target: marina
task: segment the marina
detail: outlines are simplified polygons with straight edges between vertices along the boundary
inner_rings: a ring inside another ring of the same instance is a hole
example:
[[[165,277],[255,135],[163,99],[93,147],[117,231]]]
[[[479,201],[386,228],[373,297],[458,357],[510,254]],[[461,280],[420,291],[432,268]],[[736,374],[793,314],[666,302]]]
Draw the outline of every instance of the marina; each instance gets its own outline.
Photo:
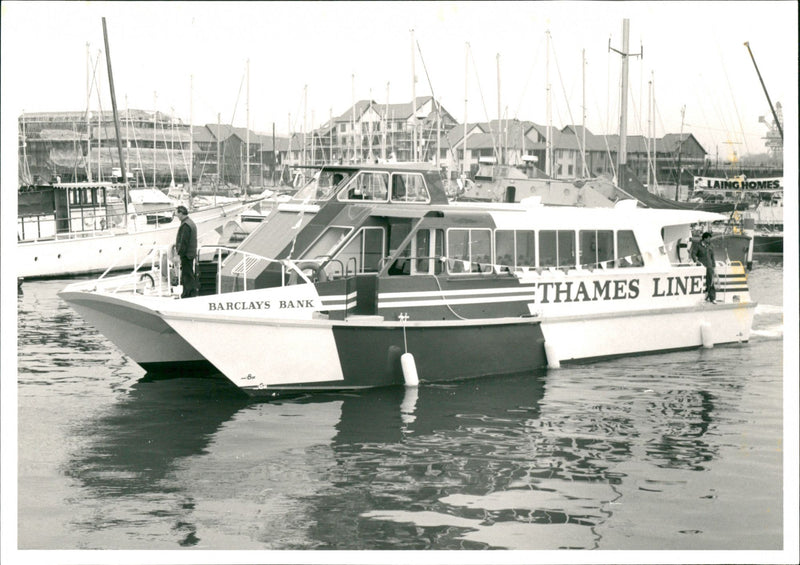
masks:
[[[757,304],[750,343],[603,361],[503,377],[384,388],[346,394],[326,393],[264,403],[251,401],[223,378],[152,378],[57,297],[65,281],[31,281],[18,297],[19,549],[364,550],[406,549],[623,550],[774,550],[782,547],[784,470],[782,453],[783,355],[782,263],[759,264],[748,277]]]
[[[797,6],[774,2],[725,6],[677,3],[389,2],[369,3],[161,3],[34,3],[3,3],[3,357],[2,563],[404,563],[797,562],[797,263],[796,120],[784,121],[783,106],[797,108],[797,85],[783,72],[797,43]],[[8,49],[27,40],[21,30],[37,29],[37,49]],[[745,24],[770,18],[773,30]]]

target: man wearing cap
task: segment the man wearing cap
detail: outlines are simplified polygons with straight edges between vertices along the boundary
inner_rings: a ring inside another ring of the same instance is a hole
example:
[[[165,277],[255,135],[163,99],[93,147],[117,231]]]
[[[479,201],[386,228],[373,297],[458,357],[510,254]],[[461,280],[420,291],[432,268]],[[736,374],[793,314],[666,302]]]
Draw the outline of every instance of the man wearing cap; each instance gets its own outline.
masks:
[[[181,204],[176,210],[176,216],[182,221],[177,233],[175,248],[180,259],[181,273],[181,284],[183,288],[181,298],[197,296],[197,287],[194,270],[194,263],[197,253],[197,229],[195,224],[189,216],[187,208]]]
[[[699,245],[693,245],[691,252],[691,258],[695,263],[704,265],[706,268],[706,275],[705,279],[706,285],[706,301],[716,304],[716,290],[714,285],[715,263],[715,258],[714,251],[711,245],[712,234],[709,232],[703,232]]]

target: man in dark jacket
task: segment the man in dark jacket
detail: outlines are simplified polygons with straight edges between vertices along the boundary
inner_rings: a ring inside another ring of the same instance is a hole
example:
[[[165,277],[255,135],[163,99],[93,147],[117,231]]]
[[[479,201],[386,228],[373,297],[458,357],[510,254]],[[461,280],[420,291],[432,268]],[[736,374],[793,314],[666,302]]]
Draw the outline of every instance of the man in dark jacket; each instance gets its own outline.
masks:
[[[197,296],[197,287],[194,270],[194,263],[197,253],[197,230],[196,226],[189,216],[187,208],[181,204],[176,210],[176,216],[182,221],[177,233],[175,248],[180,259],[181,273],[181,284],[183,288],[181,298]]]
[[[706,301],[716,304],[716,290],[714,285],[715,265],[715,254],[710,242],[712,235],[710,232],[703,232],[700,243],[692,246],[691,255],[692,259],[695,263],[704,265],[706,268]]]

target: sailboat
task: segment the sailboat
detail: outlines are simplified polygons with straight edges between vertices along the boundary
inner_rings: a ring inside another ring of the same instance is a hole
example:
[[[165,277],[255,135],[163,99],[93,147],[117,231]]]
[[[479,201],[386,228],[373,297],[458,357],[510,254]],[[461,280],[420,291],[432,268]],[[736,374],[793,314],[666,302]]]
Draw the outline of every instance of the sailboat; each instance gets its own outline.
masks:
[[[144,258],[152,247],[173,244],[180,223],[172,221],[148,221],[148,214],[137,214],[130,202],[126,173],[119,133],[119,127],[105,20],[103,17],[104,36],[122,182],[84,182],[62,183],[58,177],[51,184],[21,187],[18,194],[17,247],[17,279],[51,278],[81,275],[134,268]],[[254,201],[237,201],[205,208],[194,212],[191,216],[198,228],[198,239],[205,244],[210,237],[218,237],[217,229],[241,211],[252,205]]]

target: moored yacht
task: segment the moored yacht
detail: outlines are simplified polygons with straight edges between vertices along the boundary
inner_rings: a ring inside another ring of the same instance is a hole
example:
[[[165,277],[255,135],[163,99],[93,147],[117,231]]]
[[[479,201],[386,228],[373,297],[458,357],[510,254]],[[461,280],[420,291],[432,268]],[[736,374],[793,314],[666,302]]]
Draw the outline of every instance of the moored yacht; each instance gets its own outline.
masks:
[[[17,241],[17,276],[24,279],[63,277],[103,272],[107,270],[128,270],[143,260],[152,247],[168,245],[174,242],[179,223],[172,220],[172,207],[167,207],[157,214],[149,210],[137,214],[134,205],[124,206],[124,186],[110,183],[83,183],[58,183],[20,189],[18,196]],[[197,226],[199,238],[211,233],[226,221],[254,202],[236,202],[192,211],[191,215]]]
[[[705,303],[704,267],[691,264],[685,251],[693,224],[719,219],[718,215],[702,211],[642,209],[627,201],[612,208],[546,207],[537,202],[485,205],[448,203],[438,173],[427,168],[374,166],[341,168],[341,177],[311,202],[287,203],[277,217],[249,235],[237,250],[218,250],[215,270],[198,297],[183,299],[160,295],[163,278],[156,272],[150,290],[121,291],[100,280],[70,286],[60,295],[127,353],[131,343],[170,339],[186,345],[250,395],[270,395],[302,391],[353,389],[413,382],[415,377],[429,381],[529,371],[569,362],[748,341],[755,305],[750,299],[744,267],[740,263],[718,262],[718,304]],[[119,330],[119,319],[132,320],[129,333]],[[127,282],[138,284],[140,273]]]

